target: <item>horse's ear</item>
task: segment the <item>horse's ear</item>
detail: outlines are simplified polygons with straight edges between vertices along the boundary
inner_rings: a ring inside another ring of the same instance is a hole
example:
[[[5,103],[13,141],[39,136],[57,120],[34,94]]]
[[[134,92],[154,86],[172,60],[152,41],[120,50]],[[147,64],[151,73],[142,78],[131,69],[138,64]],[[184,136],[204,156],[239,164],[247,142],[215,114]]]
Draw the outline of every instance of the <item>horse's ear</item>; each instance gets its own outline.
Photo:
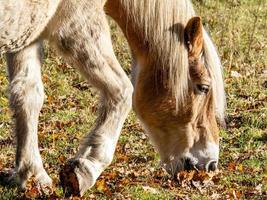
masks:
[[[203,35],[201,19],[200,17],[192,17],[188,22],[185,28],[184,37],[185,37],[185,41],[189,51],[189,56],[198,57],[199,57],[202,51],[203,45]]]

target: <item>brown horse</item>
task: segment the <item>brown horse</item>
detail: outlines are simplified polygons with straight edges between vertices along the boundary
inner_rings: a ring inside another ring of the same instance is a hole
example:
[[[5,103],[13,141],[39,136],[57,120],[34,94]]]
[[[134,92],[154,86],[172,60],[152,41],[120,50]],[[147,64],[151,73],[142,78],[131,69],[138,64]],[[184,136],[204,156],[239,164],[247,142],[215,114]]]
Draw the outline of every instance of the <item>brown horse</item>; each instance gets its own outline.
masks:
[[[100,111],[94,127],[84,139],[75,157],[68,162],[60,173],[62,184],[67,195],[81,195],[89,188],[93,186],[100,173],[111,163],[119,135],[124,121],[131,107],[133,98],[133,107],[156,149],[159,153],[163,165],[169,173],[174,174],[181,170],[189,169],[204,170],[216,170],[219,156],[219,141],[217,120],[223,123],[225,103],[225,98],[220,61],[214,46],[202,25],[200,17],[196,17],[190,0],[149,0],[145,1],[133,0],[42,0],[38,1],[30,0],[17,1],[13,0],[6,0],[0,4],[0,53],[8,52],[7,56],[10,86],[10,103],[15,115],[15,131],[17,138],[16,167],[15,175],[19,177],[21,187],[25,187],[27,179],[33,175],[41,187],[51,184],[51,180],[44,169],[38,147],[37,130],[38,118],[43,102],[44,94],[40,71],[40,40],[47,39],[69,63],[76,67],[93,86],[100,90],[101,98]],[[123,31],[131,49],[133,59],[132,76],[134,88],[120,66],[113,52],[106,15],[110,15],[119,25]]]

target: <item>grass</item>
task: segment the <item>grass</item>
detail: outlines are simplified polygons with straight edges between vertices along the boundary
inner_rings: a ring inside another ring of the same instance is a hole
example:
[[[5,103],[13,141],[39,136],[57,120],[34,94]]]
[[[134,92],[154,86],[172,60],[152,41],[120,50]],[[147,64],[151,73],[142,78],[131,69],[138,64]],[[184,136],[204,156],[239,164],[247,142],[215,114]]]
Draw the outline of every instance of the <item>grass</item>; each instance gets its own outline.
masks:
[[[227,94],[227,119],[228,125],[227,129],[221,131],[220,174],[215,184],[205,188],[189,187],[180,187],[173,183],[158,165],[159,157],[154,151],[133,113],[129,115],[124,125],[113,162],[100,178],[95,187],[86,193],[85,199],[238,199],[266,199],[267,183],[267,85],[267,39],[266,35],[267,23],[267,5],[265,0],[200,0],[194,0],[194,4],[198,12],[203,19],[204,24],[210,33],[218,49],[224,67],[225,87]],[[91,128],[95,117],[97,102],[97,94],[80,76],[73,68],[67,65],[55,55],[54,50],[48,49],[45,52],[45,59],[42,71],[46,95],[45,104],[41,112],[39,128],[39,143],[45,167],[55,182],[58,183],[58,172],[62,164],[76,153],[80,138]],[[8,99],[7,80],[4,59],[0,63],[0,170],[14,167],[14,161],[15,151],[13,142],[11,113],[8,108]],[[114,43],[114,49],[121,64],[128,74],[131,60],[128,47],[122,34],[115,24],[111,22],[112,36]],[[0,199],[12,199],[25,196],[14,188],[0,185]],[[47,197],[47,199],[63,197],[62,189],[56,184],[55,197]],[[31,193],[25,195],[31,197]]]

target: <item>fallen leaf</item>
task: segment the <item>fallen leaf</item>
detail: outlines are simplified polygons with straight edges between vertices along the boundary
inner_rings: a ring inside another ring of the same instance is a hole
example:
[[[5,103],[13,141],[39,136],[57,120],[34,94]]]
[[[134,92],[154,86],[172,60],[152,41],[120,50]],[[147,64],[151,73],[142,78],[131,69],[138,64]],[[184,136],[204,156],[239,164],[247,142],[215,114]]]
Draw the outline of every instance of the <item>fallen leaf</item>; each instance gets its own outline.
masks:
[[[177,174],[177,180],[182,187],[188,187],[193,186],[199,190],[201,192],[203,187],[206,187],[214,184],[213,178],[218,184],[219,179],[217,178],[218,179],[217,181],[215,177],[214,179],[216,173],[209,173],[205,171],[182,171]]]
[[[51,105],[53,100],[52,96],[48,96],[47,99],[48,104]]]
[[[71,200],[81,200],[81,198],[76,196],[71,198],[73,199]]]
[[[96,187],[98,191],[102,192],[110,196],[111,194],[112,196],[112,194],[108,187],[107,188],[106,180],[102,179],[103,180],[98,180],[96,183]]]
[[[233,192],[232,193],[234,198],[237,199],[241,199],[241,195],[242,195],[240,191],[233,190]]]
[[[103,175],[105,178],[105,180],[110,179],[111,179],[111,180],[116,178],[118,175],[119,174],[115,171],[111,171],[113,172],[109,172],[103,173]]]
[[[227,167],[229,171],[233,171],[236,170],[236,163],[234,162],[230,162]]]
[[[242,75],[236,71],[231,71],[231,77],[238,78],[242,77]]]
[[[26,197],[32,199],[34,199],[40,195],[39,191],[36,187],[32,187],[26,191],[25,194]]]
[[[177,174],[177,179],[179,183],[180,183],[182,187],[188,186],[190,183],[191,185],[190,181],[193,180],[194,174],[197,172],[195,171],[182,171]]]
[[[210,174],[204,171],[199,171],[198,173],[194,173],[194,178],[193,176],[194,181],[198,181],[202,182],[206,180],[211,178]]]
[[[130,180],[126,178],[125,178],[121,180],[121,184],[124,185],[126,185],[130,183]]]
[[[62,162],[62,163],[66,161],[67,158],[63,155],[60,155],[59,158],[60,162]]]
[[[243,172],[244,171],[243,166],[242,164],[239,164],[237,168],[240,172]]]
[[[255,187],[255,188],[259,193],[261,196],[262,192],[262,184],[260,184]]]

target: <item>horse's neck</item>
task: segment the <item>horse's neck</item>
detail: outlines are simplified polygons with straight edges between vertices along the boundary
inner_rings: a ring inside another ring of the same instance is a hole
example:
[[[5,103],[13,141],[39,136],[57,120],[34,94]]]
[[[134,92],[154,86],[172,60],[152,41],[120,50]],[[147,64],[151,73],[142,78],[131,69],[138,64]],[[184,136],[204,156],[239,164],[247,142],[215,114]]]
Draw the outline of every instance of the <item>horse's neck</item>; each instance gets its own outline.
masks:
[[[126,9],[122,6],[121,1],[122,0],[107,0],[106,4],[105,5],[105,10],[107,14],[115,20],[122,30],[128,42],[133,54],[134,54],[137,59],[143,59],[140,57],[142,57],[147,54],[147,47],[142,39],[142,32],[135,27],[134,28],[134,23],[130,17],[129,19],[129,14]]]
[[[155,93],[161,89],[165,89],[163,84],[160,79],[161,75],[156,73],[163,73],[160,71],[156,70],[157,64],[153,55],[149,51],[149,47],[148,42],[145,41],[145,34],[143,31],[145,28],[141,26],[146,24],[139,24],[137,27],[133,20],[131,14],[122,4],[122,0],[107,0],[105,7],[105,12],[115,20],[122,30],[126,38],[131,49],[132,53],[134,57],[134,65],[138,66],[138,73],[136,72],[134,79],[135,82],[138,82],[138,86],[135,84],[138,88],[140,92],[146,92],[148,88],[145,86],[149,86],[149,90]],[[140,95],[143,96],[143,94]]]

